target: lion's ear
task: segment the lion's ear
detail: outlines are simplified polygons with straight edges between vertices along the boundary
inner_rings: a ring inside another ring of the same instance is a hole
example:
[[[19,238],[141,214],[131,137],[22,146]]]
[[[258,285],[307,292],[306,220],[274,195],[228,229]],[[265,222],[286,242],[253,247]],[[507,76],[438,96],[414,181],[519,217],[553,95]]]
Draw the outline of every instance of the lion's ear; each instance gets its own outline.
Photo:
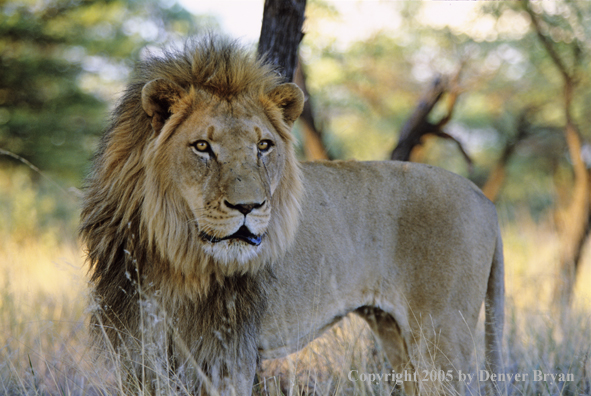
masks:
[[[157,79],[149,82],[143,87],[141,95],[142,106],[147,115],[151,118],[152,127],[156,133],[159,133],[164,124],[171,114],[170,108],[176,101],[180,99],[184,91],[178,84],[166,79]]]
[[[268,97],[281,109],[285,122],[291,126],[300,115],[302,113],[304,105],[304,95],[301,89],[295,83],[285,83],[278,86],[268,93]]]

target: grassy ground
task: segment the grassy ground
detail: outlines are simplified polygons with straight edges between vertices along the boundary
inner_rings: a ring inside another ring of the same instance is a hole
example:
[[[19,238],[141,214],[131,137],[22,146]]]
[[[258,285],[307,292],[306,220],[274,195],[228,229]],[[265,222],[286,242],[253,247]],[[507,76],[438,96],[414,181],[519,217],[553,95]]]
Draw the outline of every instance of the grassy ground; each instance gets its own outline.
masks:
[[[0,172],[0,395],[93,395],[116,394],[121,387],[121,373],[96,358],[87,335],[87,288],[84,261],[76,240],[76,197],[36,188],[25,171]],[[515,222],[504,221],[501,213],[505,246],[507,294],[507,312],[504,342],[508,374],[521,374],[521,379],[507,382],[510,395],[590,395],[591,368],[591,252],[588,246],[577,286],[575,303],[571,315],[558,317],[549,310],[558,248],[555,232],[550,221],[534,222],[527,215]],[[256,394],[297,393],[328,395],[385,395],[399,392],[391,381],[351,381],[348,377],[353,369],[357,379],[361,373],[390,373],[389,368],[366,325],[357,318],[349,317],[301,352],[286,359],[264,362],[259,383],[255,389]],[[483,330],[481,325],[475,337],[475,360],[481,363]],[[168,383],[161,387],[163,394],[183,394],[182,389]],[[477,395],[481,386],[475,380],[467,389]],[[565,376],[552,378],[549,374]]]

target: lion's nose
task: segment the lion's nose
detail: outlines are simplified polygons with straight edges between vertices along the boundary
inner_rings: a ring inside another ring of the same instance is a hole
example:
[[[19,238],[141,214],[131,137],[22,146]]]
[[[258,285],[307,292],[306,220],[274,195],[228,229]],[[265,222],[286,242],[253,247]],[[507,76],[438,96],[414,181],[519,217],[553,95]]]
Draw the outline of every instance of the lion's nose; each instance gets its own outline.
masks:
[[[225,200],[224,203],[228,208],[236,210],[240,212],[245,216],[249,214],[252,210],[257,209],[261,207],[265,204],[266,200],[261,203],[246,203],[232,204]]]

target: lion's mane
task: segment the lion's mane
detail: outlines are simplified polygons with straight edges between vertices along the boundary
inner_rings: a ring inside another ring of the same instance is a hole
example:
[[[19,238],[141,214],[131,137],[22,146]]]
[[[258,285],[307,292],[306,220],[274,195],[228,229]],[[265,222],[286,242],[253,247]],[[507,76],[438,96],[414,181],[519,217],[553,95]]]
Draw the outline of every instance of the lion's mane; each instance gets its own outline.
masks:
[[[87,183],[82,209],[80,234],[86,246],[94,294],[100,307],[95,311],[94,324],[106,324],[110,340],[116,343],[118,337],[111,328],[133,327],[129,331],[133,334],[138,322],[137,287],[141,284],[145,291],[157,291],[167,308],[183,310],[183,303],[206,301],[209,290],[223,290],[223,284],[244,276],[256,279],[258,273],[286,250],[295,237],[303,188],[300,171],[291,143],[292,137],[278,107],[265,94],[282,83],[280,75],[273,68],[232,42],[210,38],[186,44],[183,49],[152,56],[140,63],[131,82],[113,112],[111,122],[103,138]],[[267,231],[267,245],[260,256],[247,263],[227,263],[218,266],[200,247],[199,230],[188,207],[167,177],[159,171],[159,158],[166,155],[163,144],[154,149],[155,136],[150,120],[142,107],[142,87],[155,79],[166,79],[180,86],[187,94],[178,106],[178,113],[168,121],[166,127],[169,132],[186,119],[196,104],[192,102],[196,91],[203,90],[229,101],[241,100],[246,97],[257,100],[280,138],[287,142],[288,151],[284,153],[285,168],[281,182],[272,199],[272,218]],[[250,290],[244,298],[253,298],[253,310],[257,310],[262,292],[255,282],[243,282]]]

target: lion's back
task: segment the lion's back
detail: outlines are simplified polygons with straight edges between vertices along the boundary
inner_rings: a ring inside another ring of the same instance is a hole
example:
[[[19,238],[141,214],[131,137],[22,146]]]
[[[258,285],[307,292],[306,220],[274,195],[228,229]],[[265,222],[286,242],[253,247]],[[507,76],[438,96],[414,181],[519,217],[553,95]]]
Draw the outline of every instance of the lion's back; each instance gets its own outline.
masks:
[[[362,162],[354,161],[317,161],[302,163],[306,193],[304,211],[324,212],[327,207],[338,207],[341,214],[362,216],[373,212],[380,214],[381,218],[405,218],[412,215],[416,221],[429,223],[438,219],[464,219],[476,216],[496,223],[496,212],[494,206],[474,184],[463,177],[434,166],[407,162],[389,161]]]

